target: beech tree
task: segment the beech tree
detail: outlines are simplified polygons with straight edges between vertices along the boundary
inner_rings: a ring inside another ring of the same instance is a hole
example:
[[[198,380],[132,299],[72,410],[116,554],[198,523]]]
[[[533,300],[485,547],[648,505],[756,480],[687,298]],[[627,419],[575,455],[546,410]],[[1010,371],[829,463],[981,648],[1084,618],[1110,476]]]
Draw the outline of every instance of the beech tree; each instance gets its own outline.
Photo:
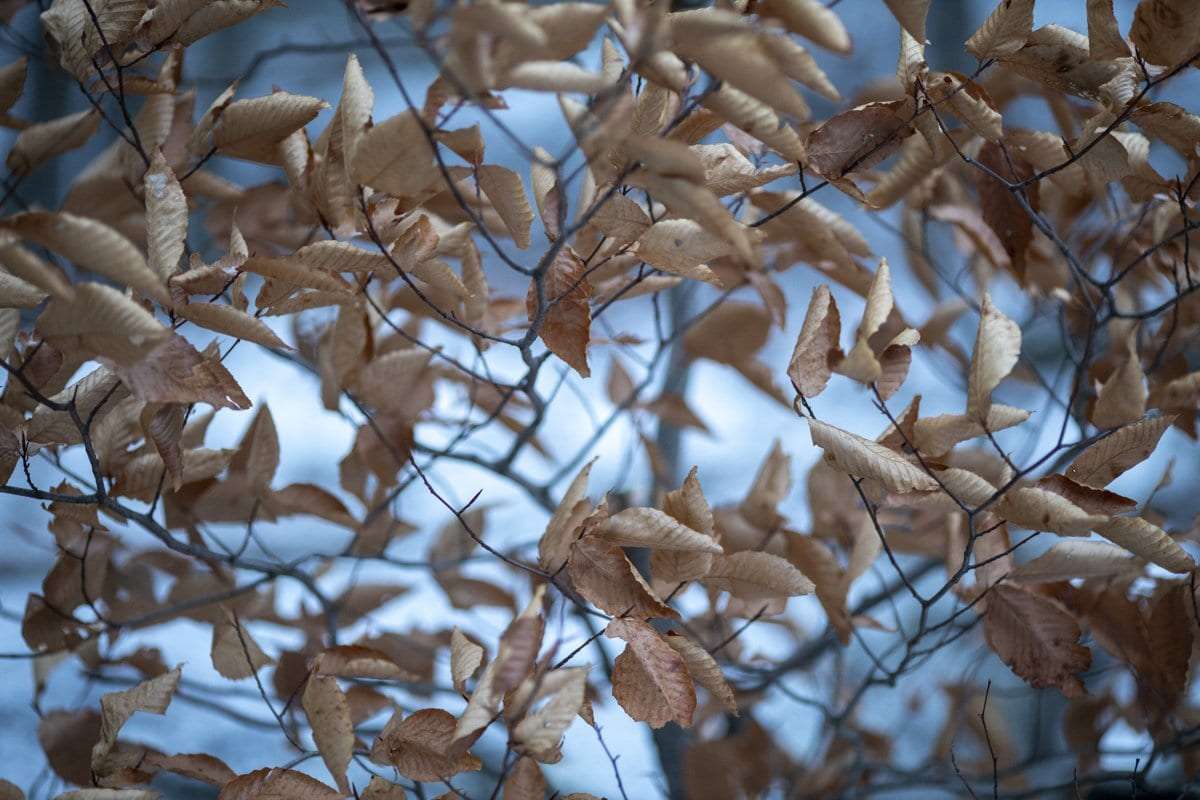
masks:
[[[301,32],[252,61],[278,88],[266,94],[196,88],[188,48],[293,13],[273,0],[7,0],[0,17],[36,16],[46,39],[0,69],[0,123],[10,131],[0,213],[0,476],[9,512],[3,537],[40,548],[46,572],[37,592],[4,595],[4,624],[25,643],[0,661],[34,689],[6,736],[38,741],[48,766],[33,784],[0,781],[0,797],[128,800],[169,796],[249,798],[687,798],[1187,796],[1200,767],[1200,714],[1190,668],[1200,649],[1195,486],[1200,380],[1199,128],[1191,69],[1200,66],[1200,15],[1188,0],[1086,0],[1086,33],[1035,18],[1034,0],[1003,0],[961,46],[977,67],[958,73],[925,48],[932,0],[721,0],[701,8],[640,0],[558,3],[344,0],[328,10],[351,19],[357,39],[325,46],[344,62],[340,94],[311,97],[311,75],[271,70],[280,52],[305,52]],[[287,366],[290,392],[352,432],[327,484],[280,478],[301,437],[276,426],[283,411],[246,391],[255,362]],[[717,443],[762,462],[741,484],[713,490],[712,463],[689,463],[688,445],[752,392],[789,411],[790,425]],[[847,91],[826,75],[831,59],[854,59],[855,15],[891,13],[898,66]],[[87,106],[55,117],[25,75],[42,61],[67,77]],[[25,199],[54,163],[87,146],[96,154],[49,205]],[[533,92],[549,97],[572,144],[555,153],[520,109]],[[217,750],[196,744],[186,716],[214,717],[234,731]],[[499,527],[490,486],[519,492],[522,511]],[[390,613],[419,583],[439,601]],[[688,375],[711,367],[723,377],[700,398]],[[180,646],[199,639],[212,663],[183,659]],[[167,717],[149,738],[134,730],[147,714]],[[882,234],[898,247],[890,264],[871,243]],[[427,82],[406,65],[417,55],[437,73]],[[923,410],[921,398],[941,391],[955,404]],[[815,285],[806,306],[788,303],[797,285]],[[212,422],[241,431],[222,443]],[[3,758],[14,779],[34,770]]]

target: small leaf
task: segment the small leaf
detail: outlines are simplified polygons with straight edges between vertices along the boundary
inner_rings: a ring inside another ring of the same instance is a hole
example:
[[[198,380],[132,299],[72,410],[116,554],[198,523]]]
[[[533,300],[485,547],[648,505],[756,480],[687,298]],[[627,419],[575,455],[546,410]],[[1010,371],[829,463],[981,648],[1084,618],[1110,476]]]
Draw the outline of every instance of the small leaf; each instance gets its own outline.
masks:
[[[664,512],[651,508],[637,507],[623,510],[601,523],[597,529],[597,533],[615,544],[628,547],[645,547],[658,550],[685,551],[719,554],[724,551],[714,539],[685,526]]]
[[[984,23],[966,42],[966,50],[978,59],[983,60],[1009,55],[1021,49],[1032,32],[1033,22],[1034,0],[1002,0]]]
[[[302,697],[302,704],[312,730],[314,740],[325,764],[343,794],[349,793],[346,771],[353,754],[355,741],[348,700],[334,677],[328,675],[312,674],[308,677]]]
[[[567,246],[563,246],[547,271],[539,296],[537,284],[532,281],[526,298],[526,309],[531,325],[539,325],[539,336],[547,347],[585,378],[590,376],[587,351],[590,340],[591,315],[588,300],[591,294],[591,286],[588,281],[584,262]]]

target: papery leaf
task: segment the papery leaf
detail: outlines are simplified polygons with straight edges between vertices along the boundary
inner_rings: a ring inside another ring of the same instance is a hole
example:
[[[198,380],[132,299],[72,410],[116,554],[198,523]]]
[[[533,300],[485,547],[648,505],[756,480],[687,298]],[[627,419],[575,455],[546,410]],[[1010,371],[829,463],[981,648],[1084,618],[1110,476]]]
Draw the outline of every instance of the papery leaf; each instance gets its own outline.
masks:
[[[265,347],[287,350],[289,346],[276,335],[272,329],[260,320],[232,306],[219,303],[187,303],[176,307],[175,312],[177,316],[195,323],[202,328],[259,344]]]
[[[1128,424],[1085,449],[1066,470],[1066,476],[1084,485],[1101,488],[1150,456],[1154,451],[1163,433],[1171,423],[1172,418],[1160,416],[1141,420]]]
[[[232,615],[214,625],[211,652],[211,658],[215,669],[224,677],[234,680],[250,677],[262,668],[275,662],[267,656],[245,628]]]
[[[19,133],[6,158],[6,165],[10,171],[18,174],[31,172],[41,165],[57,156],[83,146],[98,130],[101,115],[90,109],[84,111],[29,126]]]
[[[814,397],[823,391],[832,373],[832,367],[843,358],[839,345],[840,331],[840,317],[836,303],[827,286],[823,284],[814,289],[802,328],[795,344],[788,368],[788,376],[804,397]]]
[[[1049,550],[1013,570],[1009,575],[1010,580],[1026,583],[1058,582],[1078,578],[1106,577],[1138,569],[1137,563],[1124,548],[1105,542],[1090,540],[1065,540],[1054,543]]]
[[[986,596],[986,612],[984,616],[984,633],[990,647],[1016,673],[1036,688],[1055,687],[1068,697],[1081,696],[1085,691],[1079,673],[1091,666],[1092,656],[1088,648],[1078,643],[1081,633],[1078,623],[1069,612],[1053,599],[1028,590],[1002,584],[991,589]]]
[[[452,631],[451,646],[451,668],[452,682],[456,690],[462,692],[468,679],[474,676],[483,663],[485,655],[483,647],[470,639],[457,628]]]
[[[691,725],[696,703],[694,684],[684,659],[648,624],[637,620],[615,619],[606,628],[605,635],[611,638],[621,638],[627,642],[626,649],[615,659],[612,679],[613,695],[621,706],[633,719],[646,722],[657,729],[672,721],[686,727]]]
[[[517,696],[514,700],[523,700],[518,706],[532,706],[544,697],[548,698],[544,705],[530,713],[515,726],[514,734],[522,751],[541,761],[557,761],[562,738],[568,728],[580,714],[585,702],[587,667],[576,667],[559,670],[542,680],[536,694],[526,699]]]
[[[224,785],[217,800],[272,800],[286,798],[297,800],[342,800],[343,794],[312,778],[298,771],[276,768],[263,768],[237,777]]]
[[[102,775],[106,774],[106,760],[116,744],[119,731],[134,713],[143,712],[161,715],[165,713],[175,693],[181,677],[181,666],[170,671],[145,681],[130,689],[106,694],[101,698],[101,723],[99,740],[93,747],[91,755],[93,772]]]
[[[968,39],[965,46],[967,51],[980,60],[994,58],[1014,53],[1024,45],[1032,31],[1033,23],[1033,13],[1035,0],[1001,0],[982,26]]]
[[[455,718],[442,709],[424,709],[400,720],[400,713],[385,727],[376,744],[386,754],[387,760],[405,777],[418,781],[433,781],[446,779],[465,771],[476,771],[482,767],[479,759],[467,753],[455,754],[450,751],[455,731]]]
[[[1195,17],[1192,6],[1184,0],[1141,0],[1136,9],[1129,35],[1137,49],[1138,55],[1152,64],[1174,66],[1197,54],[1196,40],[1200,33],[1200,22]]]
[[[806,144],[810,165],[828,179],[838,179],[850,172],[862,172],[881,162],[894,152],[913,131],[901,115],[901,106],[897,103],[870,103],[836,115],[810,134]]]
[[[807,420],[814,445],[823,449],[836,466],[853,476],[862,478],[867,477],[881,481],[890,491],[905,492],[917,490],[931,490],[937,488],[937,482],[916,464],[911,462],[895,451],[852,433],[811,418]]]
[[[599,535],[615,544],[628,547],[645,547],[658,550],[685,551],[719,554],[723,551],[715,540],[684,525],[662,511],[650,508],[636,507],[621,511],[601,523],[596,530]]]
[[[594,605],[612,614],[640,618],[678,618],[678,613],[665,604],[645,582],[620,547],[597,536],[583,536],[572,547],[568,570],[572,584],[581,595]]]
[[[815,588],[813,583],[784,558],[765,552],[743,551],[715,557],[707,574],[701,578],[702,583],[727,592],[736,597],[747,600],[768,600],[812,593]]]
[[[707,689],[730,713],[737,714],[737,706],[733,691],[727,682],[721,669],[714,658],[701,645],[684,635],[669,631],[664,639],[682,658],[695,684]]]
[[[1089,51],[1092,60],[1106,60],[1130,57],[1130,48],[1121,35],[1115,16],[1113,0],[1087,0],[1087,12]]]
[[[30,212],[7,219],[2,226],[19,236],[55,252],[78,266],[139,291],[165,305],[170,304],[162,277],[150,268],[139,250],[118,231],[98,221],[66,213]]]
[[[349,793],[346,771],[353,754],[355,740],[348,702],[336,679],[330,675],[313,674],[308,677],[302,697],[302,704],[313,733],[314,740],[325,764],[343,793]]]
[[[1171,572],[1183,574],[1192,571],[1196,566],[1194,560],[1167,533],[1157,526],[1140,517],[1115,517],[1110,520],[1095,527],[1095,531],[1106,538],[1135,554]]]
[[[528,248],[530,243],[530,230],[534,217],[520,177],[510,169],[493,165],[483,165],[477,169],[476,173],[480,188],[488,198],[505,224],[518,247],[522,249]]]
[[[146,207],[147,259],[150,268],[165,280],[171,277],[177,270],[185,249],[188,230],[188,206],[186,197],[180,184],[162,152],[158,151],[144,177],[144,191]]]
[[[1021,329],[994,306],[989,296],[985,294],[983,299],[968,384],[967,403],[967,415],[981,422],[987,419],[991,403],[991,393],[1011,371],[1019,358],[1021,346]]]
[[[585,378],[590,376],[587,353],[590,336],[591,315],[588,300],[591,294],[591,286],[586,275],[586,264],[568,247],[563,247],[548,269],[539,294],[537,285],[531,283],[526,299],[526,308],[530,323],[540,325],[539,336],[548,348]]]

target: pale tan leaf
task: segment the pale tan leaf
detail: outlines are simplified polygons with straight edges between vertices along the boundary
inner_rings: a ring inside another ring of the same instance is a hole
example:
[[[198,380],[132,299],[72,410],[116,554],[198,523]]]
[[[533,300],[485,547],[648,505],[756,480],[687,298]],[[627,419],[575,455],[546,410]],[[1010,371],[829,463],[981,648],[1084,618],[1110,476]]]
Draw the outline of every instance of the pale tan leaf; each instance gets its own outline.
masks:
[[[727,301],[718,305],[689,328],[683,338],[684,347],[690,355],[709,359],[724,364],[739,367],[752,360],[756,353],[765,345],[770,333],[772,321],[769,312],[760,305],[733,301]]]
[[[313,666],[314,674],[331,676],[346,679],[365,679],[381,681],[415,682],[421,680],[418,676],[405,669],[386,653],[380,650],[362,645],[342,645],[325,649],[314,661]]]
[[[1016,525],[1030,530],[1049,531],[1068,536],[1086,536],[1091,531],[1108,520],[1108,516],[1092,514],[1056,492],[1033,486],[1010,488],[994,506],[995,513]]]
[[[29,309],[37,307],[48,295],[35,286],[6,272],[0,272],[0,308],[18,308]]]
[[[536,761],[528,756],[522,756],[512,767],[504,783],[504,789],[501,800],[544,800],[546,792],[546,782]]]
[[[188,206],[186,197],[175,175],[162,153],[158,151],[144,177],[144,193],[146,206],[147,260],[150,268],[165,280],[176,272],[185,249],[188,227]]]
[[[617,545],[676,551],[691,551],[715,554],[724,552],[715,540],[680,523],[668,514],[653,508],[637,507],[622,510],[597,526],[597,533]]]
[[[704,263],[733,253],[733,247],[726,239],[692,219],[670,219],[657,222],[645,229],[638,239],[638,256],[652,266],[675,275],[702,281],[724,288],[720,278]]]
[[[952,113],[956,116],[972,131],[992,143],[998,142],[1004,134],[1001,114],[983,88],[966,76],[958,73],[940,72],[929,75],[929,81],[934,85],[929,94],[934,103],[944,102]],[[945,136],[940,135],[935,139],[938,147],[949,146]]]
[[[924,43],[926,39],[926,19],[932,0],[885,0],[885,4],[902,27],[917,43]]]
[[[142,401],[152,403],[207,403],[215,408],[248,409],[251,402],[226,367],[222,364],[216,351],[211,348],[203,355],[180,335],[174,333],[167,341],[156,345],[133,365],[114,363],[113,369],[133,394]]]
[[[836,303],[826,284],[820,284],[813,292],[802,328],[795,344],[788,368],[788,374],[800,394],[805,397],[814,397],[824,390],[832,373],[832,368],[843,357],[839,346],[840,332],[840,317]]]
[[[1137,421],[1123,427],[1090,446],[1079,455],[1066,471],[1065,475],[1079,483],[1101,489],[1124,472],[1142,462],[1152,454],[1165,430],[1170,426],[1172,418],[1160,416]]]
[[[816,589],[813,583],[784,558],[766,552],[742,551],[730,555],[714,557],[709,572],[700,580],[705,584],[744,600],[768,600],[812,593]]]
[[[71,300],[53,298],[38,318],[36,326],[43,336],[62,350],[74,350],[104,356],[119,364],[134,365],[156,346],[168,340],[173,334],[140,305],[112,287],[94,283],[76,285]]]
[[[1138,420],[1144,416],[1148,394],[1137,348],[1136,329],[1131,328],[1126,336],[1124,357],[1113,371],[1100,389],[1089,420],[1100,429],[1116,428]]]
[[[453,741],[460,742],[467,740],[478,732],[483,730],[497,718],[500,712],[500,705],[503,698],[503,691],[496,686],[497,660],[488,662],[479,678],[464,710],[457,722],[452,733]]]
[[[308,268],[328,272],[380,272],[386,275],[394,270],[387,256],[377,250],[367,250],[348,242],[325,240],[306,245],[287,257],[287,260],[297,262]]]
[[[74,290],[61,270],[36,255],[29,249],[15,242],[0,243],[0,265],[18,279],[35,286],[46,294],[69,300]]]
[[[850,53],[851,41],[848,32],[836,13],[819,0],[768,0],[758,5],[758,12],[763,15],[778,18],[793,32],[803,36],[819,46],[840,54]]]
[[[1001,0],[985,22],[966,42],[966,50],[978,59],[983,60],[1008,55],[1020,50],[1032,32],[1033,22],[1034,0]]]
[[[155,769],[166,771],[219,787],[234,779],[236,775],[231,768],[218,758],[205,754],[179,754],[168,756],[147,754],[147,764]]]
[[[208,303],[189,303],[176,306],[175,313],[177,317],[193,322],[205,329],[259,344],[265,347],[289,351],[288,345],[275,334],[273,330],[259,319],[224,303],[206,302]]]
[[[343,139],[344,163],[353,165],[363,135],[369,126],[374,105],[374,93],[363,72],[360,62],[354,53],[349,53],[343,77],[342,95],[338,106],[337,113]]]
[[[984,616],[984,633],[990,647],[1014,672],[1036,688],[1055,687],[1068,697],[1081,696],[1085,690],[1078,674],[1091,666],[1091,652],[1078,642],[1082,632],[1075,618],[1055,600],[1025,589],[1002,584],[992,588],[986,596],[986,612]]]
[[[548,695],[548,701],[534,712],[530,713],[516,725],[513,733],[522,750],[538,760],[547,761],[555,760],[564,733],[580,714],[585,702],[587,667],[576,667],[556,671],[543,679],[536,695],[529,699],[530,705]]]
[[[407,794],[403,787],[385,780],[378,775],[374,775],[360,796],[360,800],[406,800]]]
[[[165,305],[170,304],[163,279],[151,269],[139,250],[119,232],[99,221],[66,213],[31,212],[15,216],[4,222],[2,227],[11,230],[19,236],[49,249],[78,266],[139,291]]]
[[[917,465],[904,458],[901,454],[882,445],[815,419],[808,418],[810,432],[815,445],[822,448],[837,467],[855,477],[868,477],[881,481],[889,490],[899,493],[912,491],[937,489],[937,482]]]
[[[442,176],[422,124],[415,111],[409,110],[401,113],[371,127],[361,138],[355,158],[350,164],[350,174],[353,181],[400,197],[416,195]]]
[[[92,109],[29,126],[19,133],[6,158],[6,165],[10,171],[19,174],[29,173],[52,158],[82,146],[96,133],[101,116]]]
[[[520,176],[509,168],[493,165],[482,165],[475,171],[479,186],[500,216],[518,248],[524,249],[530,246],[530,231],[534,217]]]
[[[664,639],[682,658],[694,683],[709,691],[730,713],[737,714],[738,710],[733,691],[727,682],[721,668],[707,650],[687,636],[672,631],[667,633]]]
[[[314,119],[320,111],[329,107],[326,102],[317,98],[291,94],[280,91],[266,96],[234,101],[222,110],[213,129],[212,147],[225,153],[240,156],[253,153],[266,144],[276,144]]]
[[[1200,35],[1200,20],[1196,16],[1194,6],[1186,0],[1142,0],[1138,4],[1130,31],[1130,37],[1137,49],[1138,55],[1152,64],[1174,66],[1197,54],[1197,40]]]
[[[765,104],[731,86],[725,85],[715,92],[708,93],[701,103],[720,117],[764,143],[789,161],[803,161],[807,156],[804,143],[794,128],[784,122]]]
[[[1026,583],[1058,582],[1078,578],[1090,578],[1105,577],[1140,570],[1138,563],[1127,550],[1116,545],[1094,540],[1064,540],[1055,543],[1044,553],[1012,570],[1009,574],[1010,580]]]
[[[230,465],[231,472],[241,475],[252,488],[264,487],[270,483],[278,467],[280,459],[280,449],[278,433],[269,407],[264,404],[259,406],[254,418],[240,440]]]
[[[1092,59],[1101,61],[1127,57],[1131,55],[1129,47],[1121,34],[1115,17],[1113,0],[1087,0],[1087,14],[1089,49],[1089,54]]]
[[[985,294],[981,305],[980,318],[968,381],[967,415],[981,422],[987,421],[991,403],[991,394],[1003,379],[1011,372],[1019,357],[1021,348],[1021,331],[1017,324],[1005,316],[992,302],[989,295]]]
[[[586,497],[588,480],[593,461],[583,466],[572,481],[555,510],[538,544],[539,563],[542,568],[556,573],[567,561],[576,532],[583,521],[593,511],[592,506]]]
[[[302,697],[302,705],[313,732],[313,738],[325,764],[343,794],[349,793],[346,771],[354,750],[355,741],[348,700],[334,677],[328,675],[310,674],[307,680]]]
[[[1059,494],[1091,514],[1110,516],[1127,512],[1136,507],[1137,503],[1132,499],[1110,491],[1084,486],[1063,475],[1051,474],[1038,479],[1033,485]]]
[[[914,425],[910,441],[923,453],[936,456],[943,455],[959,443],[1021,424],[1030,417],[1030,412],[1017,408],[1000,404],[992,404],[988,410],[986,421],[982,424],[971,416],[950,414],[918,419]]]
[[[101,699],[101,723],[99,737],[91,751],[91,762],[94,772],[101,775],[107,774],[107,758],[115,746],[119,732],[123,726],[134,713],[142,712],[160,715],[165,713],[178,686],[181,676],[181,666],[145,681],[127,690],[105,694]]]
[[[352,298],[350,287],[337,276],[317,269],[313,269],[296,261],[267,257],[251,256],[241,266],[241,270],[255,273],[287,285],[338,294],[348,295]]]
[[[1115,517],[1095,527],[1095,532],[1146,560],[1174,573],[1188,573],[1197,566],[1191,556],[1186,553],[1180,545],[1159,527],[1140,517]]]
[[[566,93],[596,94],[610,85],[610,80],[602,73],[589,71],[570,62],[558,61],[526,61],[509,70],[504,82],[508,86],[527,90]]]
[[[693,466],[680,488],[667,493],[663,499],[663,511],[691,530],[710,536],[714,529],[714,518],[697,477],[697,469]],[[654,550],[651,554],[651,573],[657,581],[684,581],[697,579],[707,573],[711,565],[712,554],[702,552]]]
[[[452,682],[456,690],[460,692],[464,691],[467,680],[474,676],[483,663],[485,655],[484,648],[469,638],[456,627],[452,630],[451,643],[451,670]]]
[[[652,222],[640,205],[629,197],[618,192],[609,197],[591,217],[591,225],[620,245],[628,244],[637,240],[650,228]]]
[[[211,649],[211,660],[218,673],[232,681],[250,677],[264,667],[274,663],[273,659],[266,655],[247,630],[231,615],[229,615],[214,625]]]

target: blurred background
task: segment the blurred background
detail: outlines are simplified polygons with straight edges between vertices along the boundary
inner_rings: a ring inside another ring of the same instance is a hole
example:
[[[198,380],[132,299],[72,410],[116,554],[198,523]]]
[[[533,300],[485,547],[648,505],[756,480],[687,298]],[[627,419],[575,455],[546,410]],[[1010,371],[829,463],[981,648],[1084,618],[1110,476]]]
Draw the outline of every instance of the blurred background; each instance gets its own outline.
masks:
[[[347,53],[356,52],[376,90],[376,121],[403,110],[403,102],[340,0],[289,0],[289,4],[192,45],[185,60],[183,88],[195,88],[199,110],[237,78],[240,98],[266,94],[276,87],[337,103]],[[686,397],[710,431],[682,436],[679,468],[694,466],[712,504],[736,502],[745,494],[762,460],[777,439],[792,460],[794,489],[782,509],[798,531],[808,525],[803,475],[818,456],[800,419],[726,367],[701,361],[691,366]],[[122,640],[125,651],[151,638],[169,664],[184,662],[187,679],[212,691],[179,692],[166,717],[136,715],[122,735],[155,743],[168,751],[212,752],[240,773],[293,758],[250,681],[226,682],[209,666],[210,627],[185,620]],[[1060,698],[1028,690],[997,660],[979,649],[977,636],[962,639],[894,691],[877,691],[863,706],[870,728],[904,731],[895,741],[900,762],[919,763],[944,721],[949,701],[929,681],[993,680],[993,696],[1020,748],[1060,747],[1058,731],[1043,727]],[[254,347],[241,347],[225,362],[254,403],[269,405],[283,443],[278,485],[301,481],[337,487],[339,462],[355,432],[346,420],[322,408],[313,376]],[[28,592],[36,592],[54,556],[44,514],[33,501],[0,496],[0,652],[21,653],[20,618]],[[509,618],[505,608],[454,610],[426,573],[364,566],[356,579],[401,583],[408,590],[372,615],[367,628],[442,631],[458,624],[492,646]],[[51,796],[56,787],[36,737],[37,715],[30,705],[32,672],[29,660],[0,660],[0,773],[38,798]],[[854,39],[854,53],[845,59],[813,48],[816,59],[849,104],[866,81],[894,73],[899,28],[880,0],[841,0],[834,3]],[[462,504],[480,490],[488,541],[501,548],[538,540],[548,516],[512,485],[471,466],[441,461],[434,479],[450,501]],[[46,59],[35,4],[18,12],[0,36],[3,64],[29,54],[29,79],[15,115],[40,121],[87,108],[77,86]],[[595,347],[592,379],[560,394],[543,430],[543,442],[559,460],[577,452],[613,407],[605,391],[610,349]],[[935,306],[907,268],[894,210],[869,216],[831,189],[816,198],[848,218],[892,265],[897,303],[909,320],[924,321]],[[626,491],[635,502],[648,503],[652,480],[635,427],[623,419],[598,440],[591,482],[593,500],[610,488]],[[633,799],[663,795],[656,754],[645,726],[630,722],[611,700],[595,709]],[[993,0],[934,0],[929,19],[930,67],[972,72],[976,62],[960,46],[991,12]],[[564,761],[545,770],[555,790],[616,794],[612,771],[593,734],[577,725],[569,732]],[[499,116],[529,144],[559,153],[572,143],[553,95],[511,91]],[[953,365],[918,349],[906,386],[890,404],[899,410],[919,387],[925,415],[960,411],[964,391]],[[19,197],[31,207],[58,208],[73,178],[113,137],[104,129],[87,148],[52,161],[23,185]],[[306,518],[261,526],[260,535],[283,557],[342,549],[346,531]],[[775,331],[762,357],[780,379],[818,274],[799,266],[779,277],[790,307],[786,327]],[[835,377],[817,409],[840,426],[872,437],[885,426],[861,386]],[[783,699],[758,705],[754,715],[767,729],[785,729],[786,744],[798,756],[811,755],[821,718],[816,712]],[[399,514],[418,529],[401,544],[400,556],[421,559],[449,514],[419,489],[402,496]],[[70,661],[54,672],[44,706],[80,707],[123,685],[91,679]],[[437,72],[409,39],[401,20],[379,22],[379,31],[418,98]],[[1157,496],[1173,525],[1188,525],[1200,509],[1195,490],[1200,464],[1185,457],[1175,463],[1175,481]],[[1060,419],[1043,395],[1010,380],[999,392],[1000,401],[1031,409],[1037,416],[1023,430],[1044,422],[1042,447],[1016,451],[1025,458],[1052,443]],[[849,681],[864,674],[870,662],[856,645],[835,662],[810,674],[792,675],[787,686],[806,695],[826,693],[834,671]],[[1154,460],[1124,475],[1112,489],[1142,501],[1185,440],[1171,429]],[[528,174],[528,166],[515,146],[468,109],[456,117],[457,126],[483,121],[489,160]],[[1034,26],[1052,22],[1086,32],[1085,0],[1039,0]],[[244,187],[284,180],[274,170],[217,157],[208,167]],[[641,299],[615,305],[600,336],[646,328],[650,301]],[[746,633],[745,652],[783,657],[791,646],[777,626],[759,625]],[[208,447],[233,446],[253,413],[222,410],[210,429]],[[1058,366],[1059,330],[1050,325],[1025,330],[1027,353],[1045,354],[1048,371]],[[825,620],[814,597],[791,601],[786,616],[816,636]],[[1043,105],[1022,100],[1004,116],[1006,125],[1052,128]],[[956,273],[966,263],[948,234],[931,248],[947,272]],[[1010,282],[993,288],[999,305],[1016,320],[1028,307]],[[553,474],[560,464],[528,452],[516,466],[537,480]],[[1105,746],[1130,752],[1107,768],[1130,768],[1142,743],[1132,733]],[[514,274],[487,263],[494,290],[523,295]],[[835,291],[845,321],[858,320],[863,303],[847,292]],[[892,576],[882,561],[854,592],[867,595]],[[196,225],[190,243],[210,261],[221,249]],[[169,797],[213,797],[193,783],[160,785]],[[1048,761],[1043,777],[1069,780],[1072,760]],[[1191,77],[1171,84],[1163,99],[1186,98],[1198,83]],[[268,653],[297,643],[268,631],[257,638]],[[1116,0],[1117,19],[1127,32],[1136,2]],[[495,352],[494,369],[517,376],[523,365]],[[841,110],[807,92],[817,119]],[[496,761],[505,744],[488,735],[478,747]],[[693,285],[697,308],[716,296],[712,287]],[[969,351],[975,321],[966,317],[957,331]],[[590,67],[599,65],[598,43],[579,56]],[[412,696],[407,703],[414,709],[447,699]],[[523,599],[527,588],[508,574],[502,579]],[[468,573],[492,576],[492,566],[481,560]],[[318,760],[298,767],[326,779]],[[880,796],[931,797],[930,791],[896,792]],[[1156,150],[1163,175],[1178,169]],[[469,352],[469,345],[447,336],[446,347]],[[300,598],[281,590],[280,601],[295,608]],[[311,126],[314,137],[328,121],[328,110]],[[48,481],[54,472],[39,464],[34,477]]]

